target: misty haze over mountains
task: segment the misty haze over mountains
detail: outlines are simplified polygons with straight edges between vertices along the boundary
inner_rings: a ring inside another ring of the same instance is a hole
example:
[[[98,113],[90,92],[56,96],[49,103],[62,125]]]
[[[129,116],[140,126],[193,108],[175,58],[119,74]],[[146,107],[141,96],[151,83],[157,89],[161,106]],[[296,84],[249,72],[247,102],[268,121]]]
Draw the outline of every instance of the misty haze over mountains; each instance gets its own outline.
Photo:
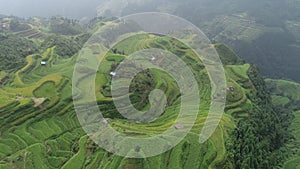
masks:
[[[86,17],[92,17],[96,16],[97,12],[97,6],[103,4],[103,0],[50,0],[0,0],[0,14],[8,15],[12,15],[20,17],[30,17],[34,16],[45,17],[50,17],[56,15],[60,15],[65,17],[72,18],[80,19]]]

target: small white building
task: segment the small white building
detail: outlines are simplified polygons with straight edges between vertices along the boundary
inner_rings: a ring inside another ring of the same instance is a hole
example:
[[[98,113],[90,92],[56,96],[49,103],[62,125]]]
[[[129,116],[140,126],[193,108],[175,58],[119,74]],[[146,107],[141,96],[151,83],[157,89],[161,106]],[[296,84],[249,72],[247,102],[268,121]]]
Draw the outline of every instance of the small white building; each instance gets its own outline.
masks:
[[[156,57],[153,56],[151,59],[151,61],[156,61]]]
[[[104,119],[102,122],[105,124],[109,124],[109,119]]]
[[[116,72],[110,72],[110,74],[112,77],[116,76]]]
[[[46,61],[41,61],[41,65],[46,65]]]

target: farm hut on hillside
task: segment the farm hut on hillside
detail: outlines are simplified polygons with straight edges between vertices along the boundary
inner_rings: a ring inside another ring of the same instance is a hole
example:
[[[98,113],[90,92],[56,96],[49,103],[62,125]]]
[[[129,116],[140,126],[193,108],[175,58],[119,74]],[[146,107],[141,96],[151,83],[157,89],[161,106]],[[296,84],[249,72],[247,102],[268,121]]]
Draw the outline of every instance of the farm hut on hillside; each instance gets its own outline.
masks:
[[[151,59],[151,61],[156,61],[156,57],[153,56]]]
[[[109,119],[103,119],[102,123],[103,122],[105,124],[109,124]]]
[[[116,72],[110,72],[110,74],[112,77],[116,76]]]
[[[46,65],[46,61],[41,61],[41,65],[44,66]]]

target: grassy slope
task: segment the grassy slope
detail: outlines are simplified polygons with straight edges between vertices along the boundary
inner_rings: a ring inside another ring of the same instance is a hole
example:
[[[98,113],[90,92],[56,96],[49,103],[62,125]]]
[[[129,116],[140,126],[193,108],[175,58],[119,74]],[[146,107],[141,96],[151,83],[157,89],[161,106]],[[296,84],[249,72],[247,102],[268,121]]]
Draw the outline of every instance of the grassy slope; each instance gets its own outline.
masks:
[[[249,115],[243,114],[250,105],[245,95],[251,87],[245,74],[249,66],[245,65],[236,66],[232,65],[226,66],[226,73],[228,77],[229,85],[236,87],[231,96],[226,109],[228,113],[223,117],[219,127],[210,140],[203,144],[198,143],[198,135],[206,118],[210,100],[210,89],[208,79],[205,71],[201,71],[200,76],[204,78],[200,81],[203,100],[201,104],[201,111],[196,123],[190,134],[179,144],[171,150],[161,155],[145,159],[128,159],[116,156],[104,151],[95,145],[86,137],[77,120],[76,114],[72,108],[71,95],[71,86],[70,81],[73,69],[72,63],[75,63],[75,58],[67,59],[60,58],[51,51],[55,48],[46,50],[42,58],[27,57],[28,65],[16,73],[14,82],[6,86],[0,90],[2,105],[0,109],[1,126],[0,131],[0,168],[82,168],[82,166],[93,169],[100,168],[211,168],[225,160],[226,156],[225,141],[227,137],[227,132],[234,127],[234,123],[231,114],[235,114],[239,119]],[[115,128],[131,132],[144,133],[151,135],[159,133],[171,125],[176,115],[171,108],[153,124],[144,125],[138,124],[133,124],[129,125],[126,121],[118,119],[112,119]],[[144,39],[138,38],[139,43],[133,43],[134,39],[124,43],[128,45],[134,45],[136,50],[145,47],[151,43],[161,43],[162,37],[151,37]],[[30,98],[26,98],[31,96],[40,97],[46,97],[49,101],[43,104],[45,109],[35,108]],[[101,70],[97,80],[99,87],[108,82],[109,65]],[[46,66],[42,66],[38,63],[50,52],[50,61],[48,61]],[[163,77],[167,85],[167,91],[173,88],[168,77]],[[97,93],[99,100],[105,99],[103,95]],[[25,97],[18,100],[15,99],[16,94]],[[108,65],[112,64],[113,61],[107,61]],[[111,57],[118,58],[118,56],[112,56]],[[234,96],[241,93],[243,95]],[[122,44],[119,48],[122,50]]]
[[[293,82],[282,80],[276,80],[266,79],[267,83],[269,87],[270,87],[272,91],[272,95],[273,103],[278,106],[280,107],[287,108],[288,110],[286,111],[293,112],[294,117],[291,124],[289,128],[290,131],[294,137],[294,139],[290,141],[287,145],[289,153],[289,158],[285,163],[283,168],[286,169],[293,169],[300,168],[300,162],[299,164],[300,156],[300,132],[299,128],[300,120],[300,104],[299,106],[300,98],[300,84]],[[290,111],[289,107],[293,107]]]

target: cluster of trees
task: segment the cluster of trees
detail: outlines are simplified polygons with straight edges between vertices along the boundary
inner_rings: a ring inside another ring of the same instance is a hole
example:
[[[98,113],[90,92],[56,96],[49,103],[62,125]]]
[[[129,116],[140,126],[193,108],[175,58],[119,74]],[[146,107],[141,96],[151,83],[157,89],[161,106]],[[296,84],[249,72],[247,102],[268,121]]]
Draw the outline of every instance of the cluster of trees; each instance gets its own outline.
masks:
[[[130,85],[130,93],[134,93],[131,95],[130,94],[130,98],[136,109],[141,110],[149,103],[148,96],[149,98],[150,93],[155,87],[156,81],[150,70],[146,70],[136,75],[131,84]]]
[[[250,79],[253,83],[255,87],[251,95],[247,96],[251,99],[253,106],[252,111],[252,115],[247,119],[240,120],[237,125],[237,128],[233,132],[230,140],[227,147],[228,149],[230,159],[236,168],[249,168],[254,169],[269,168],[273,168],[278,165],[284,159],[283,155],[280,151],[282,147],[288,140],[290,136],[284,123],[280,114],[274,111],[270,95],[265,84],[264,79],[260,76],[259,72],[256,67],[252,66],[248,73]]]
[[[50,29],[52,33],[63,35],[76,35],[81,33],[82,31],[82,27],[79,23],[79,21],[73,19],[69,19],[60,17],[52,17],[50,21]]]
[[[13,36],[3,35],[0,34],[0,60],[1,58],[0,66],[0,70],[14,71],[22,67],[26,64],[25,58],[29,55],[34,53],[38,51],[38,45],[29,39],[17,37]]]
[[[214,46],[218,53],[223,64],[226,65],[238,65],[246,63],[232,50],[230,48],[223,44],[215,44],[215,46]]]
[[[80,35],[79,35],[74,38],[74,39],[82,48],[84,45],[89,39],[89,38],[93,35],[89,33],[85,33]]]
[[[50,48],[55,46],[55,53],[58,55],[62,57],[71,57],[77,53],[78,53],[81,48],[81,45],[77,43],[74,39],[68,37],[57,35],[53,35],[48,37],[47,37],[42,44],[42,47],[45,48]]]

